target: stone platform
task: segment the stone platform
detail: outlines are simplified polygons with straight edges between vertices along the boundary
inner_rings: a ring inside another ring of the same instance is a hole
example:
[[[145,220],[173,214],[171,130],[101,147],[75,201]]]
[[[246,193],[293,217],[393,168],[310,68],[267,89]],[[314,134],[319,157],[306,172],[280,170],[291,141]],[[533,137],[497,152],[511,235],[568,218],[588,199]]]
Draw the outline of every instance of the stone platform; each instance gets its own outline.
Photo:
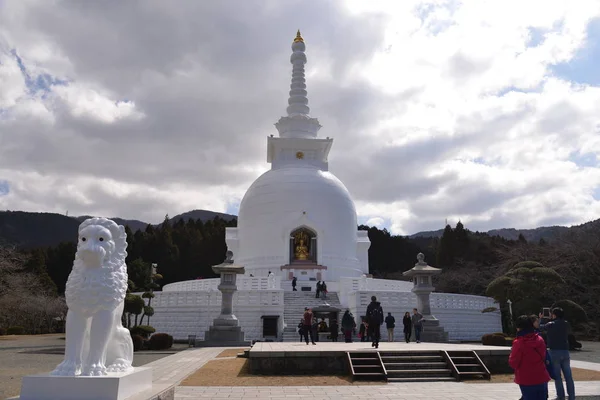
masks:
[[[372,348],[370,342],[355,342],[351,343],[339,342],[319,342],[315,345],[302,343],[278,342],[256,342],[249,352],[249,365],[251,373],[256,374],[274,375],[311,373],[316,374],[343,374],[347,372],[347,352],[355,351],[366,352],[394,352],[451,351],[475,351],[493,375],[497,373],[508,373],[512,372],[508,364],[508,357],[510,353],[511,347],[487,346],[476,344],[429,343],[380,342],[379,350]]]
[[[152,388],[153,374],[152,368],[144,367],[139,367],[129,372],[123,373],[110,373],[106,376],[77,376],[67,377],[44,374],[25,376],[22,381],[21,395],[15,399],[26,400],[123,400]]]

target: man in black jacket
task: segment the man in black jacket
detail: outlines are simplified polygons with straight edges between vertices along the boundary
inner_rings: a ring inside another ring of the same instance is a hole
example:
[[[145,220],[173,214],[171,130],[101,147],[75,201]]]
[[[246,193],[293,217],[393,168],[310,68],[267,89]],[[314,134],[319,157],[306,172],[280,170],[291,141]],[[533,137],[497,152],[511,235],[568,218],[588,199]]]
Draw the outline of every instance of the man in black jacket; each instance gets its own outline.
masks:
[[[388,342],[392,342],[394,341],[394,337],[395,319],[389,311],[388,314],[386,318],[385,319],[386,326],[388,334]]]
[[[371,297],[371,303],[367,306],[366,316],[368,324],[369,335],[371,336],[372,342],[372,347],[378,348],[379,344],[380,336],[380,325],[382,325],[384,321],[383,314],[383,310],[379,301],[378,303],[375,295]]]
[[[565,393],[561,377],[561,369],[564,376],[567,388],[568,400],[575,400],[575,391],[570,364],[569,342],[568,336],[571,329],[570,325],[564,318],[564,312],[562,308],[557,307],[552,310],[552,321],[544,324],[540,324],[539,329],[546,332],[547,336],[547,344],[554,369],[555,385],[558,399],[565,399]]]

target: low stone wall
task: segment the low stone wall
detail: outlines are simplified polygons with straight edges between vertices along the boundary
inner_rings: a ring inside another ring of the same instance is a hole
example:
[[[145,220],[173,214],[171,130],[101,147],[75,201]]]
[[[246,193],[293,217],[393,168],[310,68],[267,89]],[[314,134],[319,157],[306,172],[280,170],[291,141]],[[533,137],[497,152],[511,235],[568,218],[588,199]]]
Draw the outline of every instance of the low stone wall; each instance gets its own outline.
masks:
[[[256,354],[250,354],[249,361],[249,367],[250,373],[258,375],[301,375],[306,374],[329,375],[346,375],[350,374],[349,363],[346,352],[342,351],[327,351],[321,352],[309,351],[305,352],[300,351],[296,352],[260,352]],[[491,374],[500,374],[513,372],[508,363],[508,357],[511,349],[501,350],[494,349],[492,350],[474,350],[488,369]]]
[[[349,374],[349,366],[347,357],[345,352],[331,352],[302,352],[286,353],[279,356],[273,353],[266,353],[262,355],[255,356],[251,355],[249,359],[249,369],[250,373],[258,375],[343,375]]]

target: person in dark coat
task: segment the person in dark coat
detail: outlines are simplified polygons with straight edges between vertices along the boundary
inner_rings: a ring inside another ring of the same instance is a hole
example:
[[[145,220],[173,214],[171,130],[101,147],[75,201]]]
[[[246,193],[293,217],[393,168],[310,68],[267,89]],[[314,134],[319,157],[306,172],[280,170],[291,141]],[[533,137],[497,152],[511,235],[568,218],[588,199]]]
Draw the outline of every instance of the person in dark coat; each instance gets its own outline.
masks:
[[[350,312],[349,310],[346,310],[342,318],[342,330],[344,334],[346,344],[347,343],[351,343],[352,341],[352,334],[356,326],[356,324],[353,316]]]
[[[320,298],[321,286],[321,281],[318,281],[316,284],[316,294],[315,298]]]
[[[306,306],[305,311],[305,312],[303,316],[303,327],[302,329],[307,346],[310,343],[308,338],[310,334],[310,338],[313,345],[316,345],[315,340],[315,336],[313,332],[312,327],[313,315],[312,310],[307,307]]]
[[[409,343],[410,341],[412,330],[412,320],[409,312],[405,312],[403,319],[403,326],[404,326],[403,330],[405,338],[406,343]]]
[[[304,336],[304,330],[303,321],[301,318],[300,324],[299,322],[297,329],[298,327],[298,332],[300,336],[300,342],[303,342]]]
[[[318,332],[319,332],[318,325],[319,327],[318,321],[316,317],[314,317],[313,322],[311,327],[312,329],[313,337],[315,341],[319,341],[319,339]]]
[[[567,389],[568,400],[575,400],[575,387],[570,364],[570,355],[569,351],[570,347],[569,339],[569,335],[571,331],[571,326],[564,318],[564,309],[557,307],[552,309],[552,321],[538,325],[541,331],[546,333],[547,341],[547,346],[552,362],[555,387],[558,398],[565,399],[565,392],[562,380],[561,373],[564,376]]]
[[[337,342],[339,334],[339,328],[338,324],[336,320],[332,320],[330,324],[330,331],[331,335],[330,335],[332,342]]]
[[[383,310],[379,301],[377,301],[376,296],[371,296],[371,303],[368,305],[366,313],[368,325],[369,335],[372,341],[372,347],[379,348],[380,332],[380,326],[384,323]]]
[[[365,320],[363,319],[360,326],[358,334],[361,340],[361,342],[365,342],[367,338],[367,324]]]
[[[394,341],[394,337],[395,319],[389,311],[388,314],[386,318],[385,319],[386,326],[388,334],[388,342],[392,342]]]
[[[297,277],[294,276],[292,280],[292,285],[293,291],[297,291],[296,287],[297,283]]]

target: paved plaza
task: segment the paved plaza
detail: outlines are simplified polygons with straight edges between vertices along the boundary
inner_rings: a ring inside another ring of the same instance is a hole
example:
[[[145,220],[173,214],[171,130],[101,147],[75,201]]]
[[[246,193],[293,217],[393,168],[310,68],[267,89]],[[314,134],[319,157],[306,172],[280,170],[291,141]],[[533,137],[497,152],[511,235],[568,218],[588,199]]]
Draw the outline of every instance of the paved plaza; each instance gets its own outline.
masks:
[[[354,342],[350,343],[340,342],[318,342],[317,346],[299,342],[256,342],[251,350],[251,354],[265,353],[306,352],[322,352],[324,348],[328,351],[362,351],[366,350],[371,351],[375,351],[370,342]],[[380,342],[379,347],[376,351],[413,351],[417,350],[426,351],[449,350],[475,350],[492,351],[490,350],[510,351],[510,347],[500,346],[485,346],[480,343],[469,344],[449,343],[418,343],[413,342],[409,343],[401,342]]]
[[[345,386],[310,386],[310,380],[303,386],[271,387],[267,386],[253,387],[209,387],[177,386],[175,398],[179,400],[200,399],[243,399],[250,398],[273,399],[299,399],[305,397],[312,400],[327,399],[363,399],[367,396],[378,399],[429,399],[516,400],[521,396],[517,385],[509,383],[496,384],[488,383],[431,382],[425,383],[401,383],[363,386],[359,385]],[[47,335],[28,339],[8,340],[0,340],[0,354],[3,362],[0,368],[6,379],[10,375],[12,379],[0,380],[0,399],[16,393],[6,391],[8,386],[19,388],[21,375],[46,372],[62,359],[62,348],[58,338]],[[135,396],[127,400],[142,400],[153,394],[159,393],[180,382],[222,352],[226,348],[195,348],[172,353],[142,354],[136,353],[136,364],[153,368],[153,389]],[[572,367],[600,371],[600,363],[591,362],[599,360],[600,343],[584,342],[585,351],[572,353]],[[577,400],[600,400],[600,381],[592,382],[576,382]],[[282,351],[283,347],[295,344],[262,343],[261,348]],[[324,342],[315,346],[304,346],[314,351],[325,346]],[[554,386],[551,382],[549,386],[551,400],[555,395]],[[354,343],[350,347],[358,349],[366,343]],[[438,345],[422,343],[424,349]],[[347,345],[341,344],[344,349]]]
[[[175,398],[179,400],[202,399],[242,399],[255,398],[275,400],[280,399],[297,399],[304,398],[313,400],[366,399],[397,399],[494,400],[517,400],[521,396],[518,386],[514,384],[491,384],[487,383],[473,384],[454,382],[428,382],[426,383],[399,383],[376,386],[309,386],[287,387],[177,387]],[[600,382],[576,382],[577,400],[600,400]],[[550,400],[555,396],[554,385],[550,384]]]

